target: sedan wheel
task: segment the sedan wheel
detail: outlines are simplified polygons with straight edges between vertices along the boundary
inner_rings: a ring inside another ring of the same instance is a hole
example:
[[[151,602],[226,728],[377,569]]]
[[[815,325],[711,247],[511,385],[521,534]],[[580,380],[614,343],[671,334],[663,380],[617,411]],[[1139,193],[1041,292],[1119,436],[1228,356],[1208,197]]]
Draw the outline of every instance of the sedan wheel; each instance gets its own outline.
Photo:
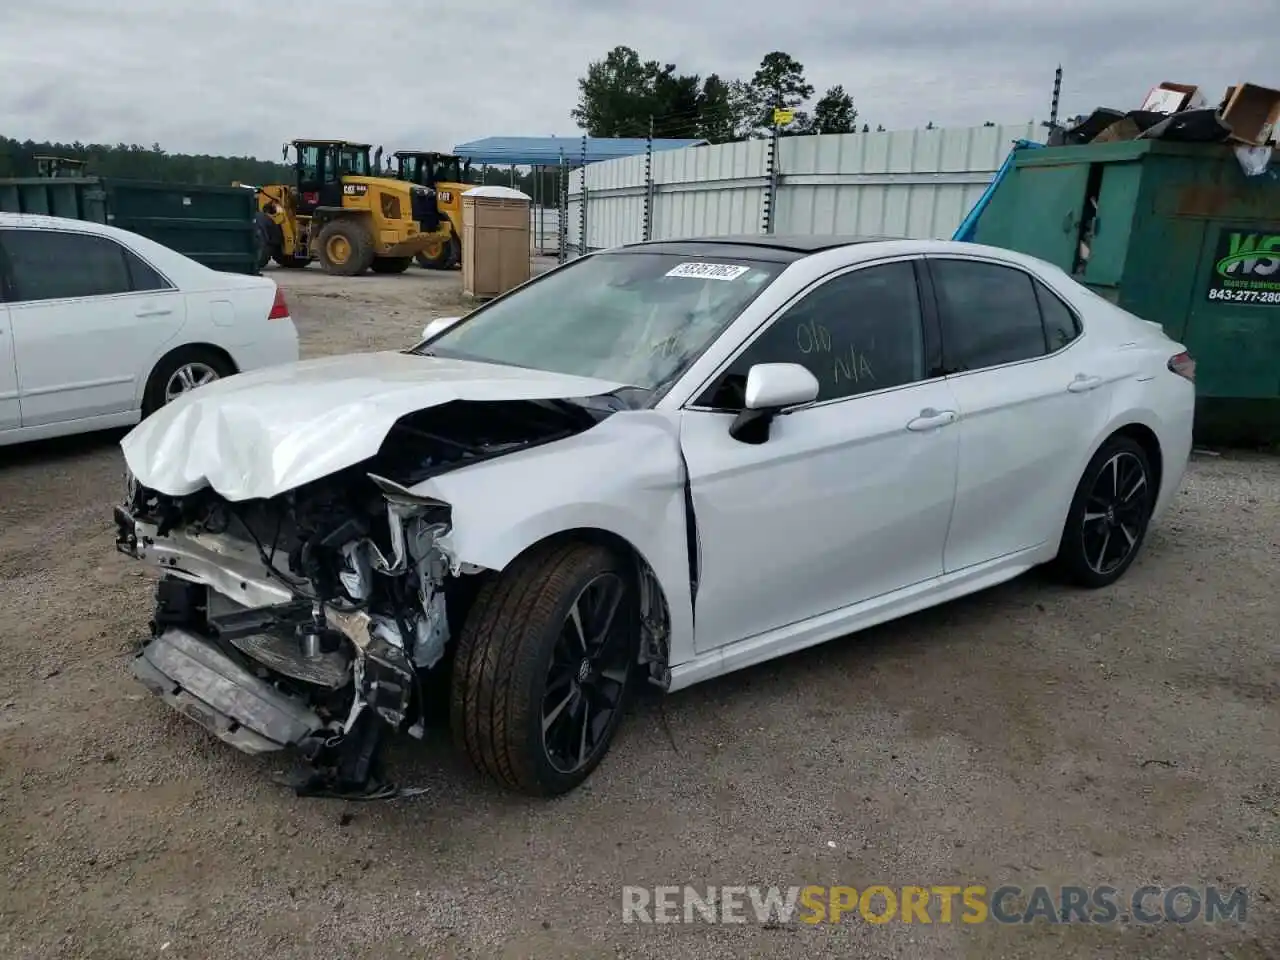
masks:
[[[1111,438],[1093,458],[1080,481],[1063,533],[1058,559],[1059,564],[1073,581],[1085,587],[1103,587],[1118,580],[1134,560],[1145,537],[1156,498],[1155,482],[1146,452],[1133,439],[1122,436]]]
[[[161,359],[148,378],[142,405],[142,416],[149,416],[157,410],[193,390],[234,374],[236,370],[226,357],[211,349],[203,346],[184,346],[175,350]]]
[[[583,782],[606,754],[628,701],[639,645],[639,617],[630,564],[603,547],[577,542],[531,550],[482,587],[468,614],[456,647],[450,694],[450,723],[457,743],[479,771],[512,790],[543,796],[565,793]]]
[[[627,586],[616,573],[602,573],[586,585],[571,606],[552,651],[545,681],[542,717],[542,743],[548,761],[559,773],[572,774],[587,765],[605,744],[605,734],[612,726],[627,680],[631,653],[624,616],[619,616]]]
[[[183,394],[219,379],[219,372],[208,364],[201,362],[193,362],[184,364],[176,369],[170,377],[166,385],[164,395],[165,403],[171,402]]]

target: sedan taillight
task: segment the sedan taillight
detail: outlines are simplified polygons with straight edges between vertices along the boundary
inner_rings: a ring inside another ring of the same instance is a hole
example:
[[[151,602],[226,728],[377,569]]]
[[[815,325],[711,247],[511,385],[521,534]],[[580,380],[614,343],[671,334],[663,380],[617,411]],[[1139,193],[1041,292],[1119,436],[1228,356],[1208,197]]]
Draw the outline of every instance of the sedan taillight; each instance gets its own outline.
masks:
[[[1190,353],[1184,351],[1170,358],[1167,365],[1169,370],[1193,383],[1195,383],[1196,363]]]
[[[277,287],[273,304],[268,317],[269,320],[280,319],[286,319],[290,317],[290,311],[281,289]]]

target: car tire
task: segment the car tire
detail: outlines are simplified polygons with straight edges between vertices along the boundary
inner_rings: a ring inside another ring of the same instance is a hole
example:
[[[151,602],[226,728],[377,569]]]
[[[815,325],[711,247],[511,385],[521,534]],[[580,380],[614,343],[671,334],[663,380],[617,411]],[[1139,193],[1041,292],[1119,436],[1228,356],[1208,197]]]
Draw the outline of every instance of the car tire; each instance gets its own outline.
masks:
[[[418,265],[426,269],[435,270],[445,270],[449,268],[452,255],[450,242],[442,243],[438,253],[433,257],[424,252],[417,253],[414,258]]]
[[[450,724],[456,744],[480,772],[508,789],[538,797],[567,793],[586,779],[606,754],[631,695],[639,644],[639,619],[633,571],[619,556],[600,546],[576,542],[532,550],[481,588],[463,626],[455,653],[450,694]],[[609,606],[614,610],[610,628],[599,634]]]
[[[255,221],[255,268],[259,273],[271,261],[271,247],[266,229],[261,221]]]
[[[356,276],[368,270],[375,258],[373,241],[365,224],[355,219],[345,218],[328,222],[320,231],[317,238],[318,257],[325,272],[337,276]]]
[[[1119,435],[1109,439],[1095,454],[1084,471],[1073,498],[1063,530],[1056,562],[1059,572],[1069,581],[1079,586],[1094,589],[1108,586],[1118,581],[1135,559],[1145,539],[1157,493],[1149,459],[1143,447],[1130,437]]]
[[[182,393],[218,379],[233,375],[236,371],[224,356],[212,350],[197,346],[180,347],[162,358],[150,375],[144,393],[142,416],[147,417]],[[175,391],[177,384],[187,384],[183,389]]]
[[[379,274],[397,274],[405,272],[413,262],[413,257],[380,257],[373,260],[371,266],[372,272]]]

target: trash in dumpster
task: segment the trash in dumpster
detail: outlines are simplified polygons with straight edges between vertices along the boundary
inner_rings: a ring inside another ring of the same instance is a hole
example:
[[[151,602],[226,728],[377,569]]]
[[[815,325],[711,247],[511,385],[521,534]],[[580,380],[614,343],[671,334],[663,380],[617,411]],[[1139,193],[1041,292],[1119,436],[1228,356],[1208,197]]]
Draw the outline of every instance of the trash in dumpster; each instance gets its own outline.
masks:
[[[1273,141],[1280,123],[1280,91],[1249,83],[1230,86],[1217,106],[1210,106],[1198,86],[1164,81],[1151,89],[1139,110],[1125,111],[1102,106],[1050,132],[1047,146],[1057,146],[1153,139],[1189,143],[1231,142],[1251,147],[1263,147]],[[1255,167],[1260,161],[1252,154],[1250,161]]]
[[[1199,109],[1207,106],[1207,102],[1198,86],[1164,81],[1159,84],[1150,91],[1141,108],[1144,111],[1168,114],[1180,112],[1184,110]]]
[[[1222,120],[1229,126],[1231,140],[1253,146],[1264,146],[1273,139],[1277,127],[1280,123],[1280,91],[1247,83],[1241,83],[1228,89],[1222,105]]]
[[[1273,152],[1273,148],[1269,146],[1263,147],[1239,145],[1235,149],[1235,154],[1245,175],[1249,177],[1259,176],[1267,172]]]

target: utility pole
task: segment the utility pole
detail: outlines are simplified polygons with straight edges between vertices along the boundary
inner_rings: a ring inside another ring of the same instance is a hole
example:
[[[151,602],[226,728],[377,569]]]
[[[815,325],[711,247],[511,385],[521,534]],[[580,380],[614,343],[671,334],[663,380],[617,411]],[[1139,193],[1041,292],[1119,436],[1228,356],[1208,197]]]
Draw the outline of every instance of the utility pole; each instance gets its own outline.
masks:
[[[1060,63],[1055,72],[1055,76],[1051,106],[1049,125],[1050,130],[1056,129],[1058,123],[1059,105],[1063,74],[1063,70]]]
[[[653,185],[652,174],[653,141],[654,121],[650,114],[645,157],[645,188],[642,239],[646,241],[651,240],[652,230]]]

